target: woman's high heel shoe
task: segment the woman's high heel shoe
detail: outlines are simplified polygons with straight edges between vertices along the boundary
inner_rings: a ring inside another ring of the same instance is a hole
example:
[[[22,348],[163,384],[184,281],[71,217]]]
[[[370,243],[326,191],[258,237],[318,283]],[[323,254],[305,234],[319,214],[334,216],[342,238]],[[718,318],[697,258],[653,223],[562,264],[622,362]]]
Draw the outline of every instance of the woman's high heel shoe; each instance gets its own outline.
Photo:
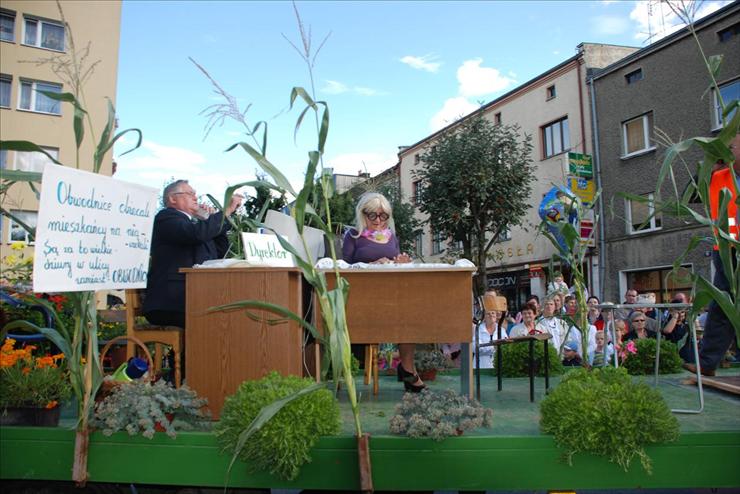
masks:
[[[401,364],[399,363],[397,370],[398,381],[403,381],[405,390],[409,392],[417,393],[421,391],[426,388],[426,384],[415,385],[414,383],[420,380],[418,374],[409,372],[405,370]]]

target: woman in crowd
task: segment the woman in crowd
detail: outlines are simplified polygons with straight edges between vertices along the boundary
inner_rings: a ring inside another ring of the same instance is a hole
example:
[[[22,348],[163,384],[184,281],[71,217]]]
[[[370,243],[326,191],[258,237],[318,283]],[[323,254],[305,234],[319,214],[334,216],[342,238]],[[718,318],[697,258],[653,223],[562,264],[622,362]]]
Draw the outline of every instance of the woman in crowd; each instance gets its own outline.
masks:
[[[649,338],[656,338],[658,333],[646,327],[648,317],[647,319],[646,313],[636,310],[629,315],[629,325],[630,323],[629,332],[624,337],[624,341]]]
[[[478,344],[490,343],[494,340],[507,338],[506,324],[504,314],[496,310],[486,310],[484,320],[477,326],[478,338]],[[480,348],[479,353],[480,368],[493,368],[494,346],[488,347]]]
[[[344,237],[343,246],[343,259],[351,264],[360,262],[374,264],[401,263],[409,263],[412,259],[406,254],[400,252],[399,241],[395,234],[395,230],[390,202],[380,193],[365,193],[359,198],[355,212],[355,227],[348,230]],[[425,388],[415,369],[414,363],[415,343],[403,343],[398,346],[401,361],[397,369],[398,380],[404,382],[404,386],[407,391],[418,392]]]
[[[546,298],[542,308],[542,318],[536,324],[535,328],[538,333],[548,333],[552,335],[552,339],[550,341],[559,353],[562,345],[565,341],[565,337],[568,329],[566,323],[557,316],[561,314],[556,310],[556,305],[557,293]]]
[[[590,324],[595,326],[598,331],[602,331],[605,325],[605,321],[601,311],[601,310],[595,306],[600,304],[600,301],[598,297],[592,295],[588,298],[587,302],[588,310],[588,319]]]
[[[523,307],[521,308],[520,312],[522,316],[522,322],[512,328],[509,334],[510,337],[516,337],[537,334],[536,323],[536,317],[537,307],[532,303],[528,303]]]

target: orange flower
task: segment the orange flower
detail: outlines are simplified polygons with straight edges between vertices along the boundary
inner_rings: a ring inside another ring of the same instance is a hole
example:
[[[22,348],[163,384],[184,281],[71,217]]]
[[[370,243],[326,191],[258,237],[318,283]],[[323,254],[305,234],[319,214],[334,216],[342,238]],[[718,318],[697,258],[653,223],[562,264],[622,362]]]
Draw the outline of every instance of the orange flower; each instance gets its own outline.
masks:
[[[57,400],[53,400],[49,402],[48,402],[45,407],[47,409],[52,409],[59,405]]]
[[[24,375],[28,375],[31,371],[31,368],[29,367],[24,367],[22,370],[22,371]]]

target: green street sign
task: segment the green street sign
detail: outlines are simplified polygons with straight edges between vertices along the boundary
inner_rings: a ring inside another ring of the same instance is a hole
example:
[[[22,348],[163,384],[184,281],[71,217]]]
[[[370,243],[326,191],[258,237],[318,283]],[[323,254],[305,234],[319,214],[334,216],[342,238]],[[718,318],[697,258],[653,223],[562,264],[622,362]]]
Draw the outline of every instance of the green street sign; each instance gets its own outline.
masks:
[[[569,167],[569,173],[576,176],[588,178],[593,178],[593,168],[591,155],[575,153],[568,153]]]

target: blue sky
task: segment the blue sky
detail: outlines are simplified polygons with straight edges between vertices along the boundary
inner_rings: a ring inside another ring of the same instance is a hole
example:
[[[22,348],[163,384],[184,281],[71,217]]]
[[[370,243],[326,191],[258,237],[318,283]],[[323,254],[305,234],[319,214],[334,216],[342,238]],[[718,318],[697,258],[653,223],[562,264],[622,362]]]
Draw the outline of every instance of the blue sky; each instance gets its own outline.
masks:
[[[316,98],[329,103],[331,123],[324,164],[339,173],[355,174],[361,170],[375,174],[396,163],[398,146],[412,144],[483,103],[491,100],[574,55],[579,42],[594,42],[642,47],[680,24],[667,7],[656,2],[609,1],[425,2],[304,1],[296,3],[306,28],[310,27],[315,47],[329,34],[314,66]],[[253,179],[257,165],[241,150],[223,153],[231,144],[246,139],[241,126],[232,120],[216,127],[204,141],[207,118],[199,113],[210,105],[223,102],[204,75],[187,59],[192,56],[244,108],[251,104],[245,118],[251,124],[268,121],[268,156],[296,185],[303,180],[307,151],[315,147],[315,135],[307,125],[294,144],[293,129],[299,111],[287,111],[292,86],[310,87],[305,63],[284,37],[301,44],[292,3],[283,1],[123,1],[122,12],[117,103],[120,129],[135,127],[142,130],[145,144],[133,153],[118,157],[124,148],[117,145],[118,178],[160,188],[172,177],[189,179],[199,193],[208,192],[220,197],[226,185]],[[705,1],[699,14],[708,13],[729,2]]]

